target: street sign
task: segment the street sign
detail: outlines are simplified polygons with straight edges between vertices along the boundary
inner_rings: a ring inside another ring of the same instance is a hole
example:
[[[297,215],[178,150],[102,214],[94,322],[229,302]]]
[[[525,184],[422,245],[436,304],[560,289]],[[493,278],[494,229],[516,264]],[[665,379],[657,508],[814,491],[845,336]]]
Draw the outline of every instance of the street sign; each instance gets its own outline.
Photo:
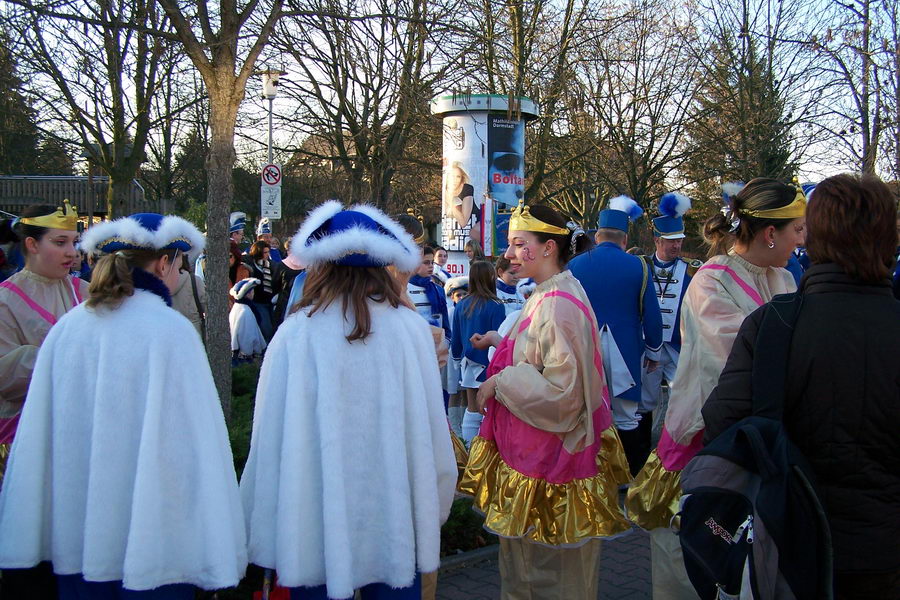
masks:
[[[282,174],[280,165],[274,164],[268,164],[263,167],[261,174],[262,182],[263,186],[281,186],[282,178]]]
[[[267,217],[273,220],[281,218],[281,186],[272,186],[263,184],[261,187],[261,217]]]
[[[276,164],[265,164],[261,171],[261,216],[271,219],[281,219],[281,203],[282,175],[281,166]]]

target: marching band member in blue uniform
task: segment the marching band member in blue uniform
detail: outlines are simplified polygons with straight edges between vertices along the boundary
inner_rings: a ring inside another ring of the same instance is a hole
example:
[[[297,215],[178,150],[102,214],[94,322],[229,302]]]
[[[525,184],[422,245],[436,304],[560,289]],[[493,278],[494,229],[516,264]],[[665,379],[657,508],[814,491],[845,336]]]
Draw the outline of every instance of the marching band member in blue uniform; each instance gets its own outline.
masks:
[[[432,280],[434,249],[425,246],[422,250],[422,258],[416,270],[407,281],[407,293],[415,308],[416,312],[432,325],[443,329],[448,343],[451,338],[451,330],[445,291]]]
[[[655,415],[651,421],[650,414],[658,408],[663,377],[668,382],[673,381],[681,348],[680,325],[680,310],[684,295],[692,276],[703,263],[698,260],[686,260],[680,257],[685,232],[683,216],[691,207],[691,200],[682,194],[666,193],[660,200],[658,208],[660,215],[653,220],[653,232],[656,252],[644,258],[650,268],[652,284],[659,304],[662,322],[662,344],[658,368],[649,372],[645,368],[642,375],[641,406],[642,417],[640,424],[643,442],[649,454],[652,421],[658,420],[661,415]]]
[[[638,426],[640,417],[637,413],[641,395],[641,364],[643,356],[648,363],[647,370],[655,370],[662,342],[662,322],[659,307],[646,264],[641,258],[626,253],[628,225],[644,213],[631,198],[620,196],[610,200],[609,208],[600,213],[596,247],[572,259],[568,266],[574,276],[580,281],[588,296],[600,328],[604,362],[615,424],[623,444],[632,474],[639,470],[646,456],[641,456]]]

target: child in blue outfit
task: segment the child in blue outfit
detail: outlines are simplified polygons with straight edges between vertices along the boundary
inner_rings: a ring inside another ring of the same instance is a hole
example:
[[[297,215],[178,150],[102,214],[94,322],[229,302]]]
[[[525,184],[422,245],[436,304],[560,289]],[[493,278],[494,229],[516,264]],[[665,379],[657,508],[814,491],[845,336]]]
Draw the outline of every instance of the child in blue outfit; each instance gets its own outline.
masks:
[[[422,249],[422,259],[417,269],[410,279],[407,285],[407,292],[417,311],[427,321],[434,326],[443,328],[448,342],[451,336],[451,329],[448,314],[446,297],[443,288],[439,286],[432,280],[434,251],[430,246]]]
[[[457,304],[453,314],[453,338],[451,342],[451,355],[455,361],[460,361],[461,382],[460,387],[465,390],[468,407],[464,414],[462,426],[463,439],[468,444],[477,433],[483,416],[477,409],[475,400],[478,386],[486,379],[485,374],[489,361],[487,351],[474,348],[469,339],[476,333],[483,334],[489,331],[496,331],[506,317],[503,303],[498,299],[495,289],[495,277],[493,265],[486,261],[474,261],[470,270],[468,295]]]

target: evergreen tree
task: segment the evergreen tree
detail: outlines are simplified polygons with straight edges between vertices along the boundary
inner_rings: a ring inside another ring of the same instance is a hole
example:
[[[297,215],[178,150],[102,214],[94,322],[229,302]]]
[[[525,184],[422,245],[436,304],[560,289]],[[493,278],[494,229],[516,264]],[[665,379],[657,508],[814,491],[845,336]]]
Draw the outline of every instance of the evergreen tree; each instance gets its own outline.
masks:
[[[792,122],[778,78],[766,52],[759,52],[757,40],[752,36],[725,31],[712,43],[707,64],[703,66],[701,92],[697,97],[694,118],[687,128],[689,157],[684,170],[688,178],[698,183],[700,190],[710,193],[723,181],[746,181],[760,176],[789,181],[798,169],[793,156]]]
[[[37,153],[37,159],[29,172],[31,174],[54,175],[74,175],[74,163],[72,157],[67,151],[65,145],[57,138],[51,136],[43,135]]]
[[[35,123],[34,112],[29,101],[22,92],[22,82],[16,74],[16,63],[10,51],[9,38],[5,35],[0,35],[0,174],[6,175],[31,173],[38,157],[39,132]]]
[[[188,134],[175,158],[174,173],[175,177],[174,188],[174,195],[177,211],[186,211],[191,205],[206,204],[208,189],[208,184],[205,161],[209,151],[208,142],[205,131],[205,127],[201,125],[192,129]]]

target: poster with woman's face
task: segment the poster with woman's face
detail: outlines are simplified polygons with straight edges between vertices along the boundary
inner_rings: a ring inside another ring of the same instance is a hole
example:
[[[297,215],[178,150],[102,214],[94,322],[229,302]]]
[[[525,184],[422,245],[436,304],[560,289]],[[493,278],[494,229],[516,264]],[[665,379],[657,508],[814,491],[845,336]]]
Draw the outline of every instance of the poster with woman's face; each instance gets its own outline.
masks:
[[[463,114],[445,117],[443,123],[442,229],[442,245],[451,252],[464,252],[466,242],[471,239],[482,245],[483,237],[482,233],[484,197],[487,190],[487,155],[486,114],[474,115]]]
[[[502,115],[490,114],[488,118],[488,146],[490,161],[488,172],[488,190],[493,200],[514,208],[524,196],[524,121],[507,119]]]

